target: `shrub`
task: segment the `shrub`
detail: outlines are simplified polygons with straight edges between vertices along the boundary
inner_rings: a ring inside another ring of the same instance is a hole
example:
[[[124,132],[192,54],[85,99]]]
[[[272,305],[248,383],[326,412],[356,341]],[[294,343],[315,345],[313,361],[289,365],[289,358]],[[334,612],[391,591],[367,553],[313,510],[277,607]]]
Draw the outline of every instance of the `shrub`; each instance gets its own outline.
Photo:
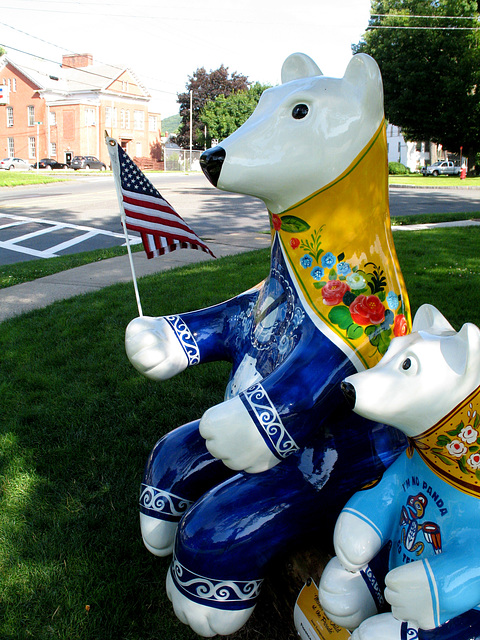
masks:
[[[398,162],[389,162],[388,167],[390,176],[391,175],[401,175],[409,173],[409,172],[408,168],[404,165]]]

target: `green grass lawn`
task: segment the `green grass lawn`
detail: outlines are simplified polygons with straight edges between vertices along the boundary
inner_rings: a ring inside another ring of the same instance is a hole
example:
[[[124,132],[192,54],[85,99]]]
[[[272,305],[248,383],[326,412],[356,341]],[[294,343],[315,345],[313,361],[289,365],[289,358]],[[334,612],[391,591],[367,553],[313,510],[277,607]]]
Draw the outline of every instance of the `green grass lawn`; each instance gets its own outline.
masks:
[[[200,416],[210,406],[221,401],[229,370],[226,363],[211,363],[186,371],[177,378],[160,384],[147,380],[133,369],[124,353],[124,329],[137,312],[132,286],[126,283],[69,300],[2,322],[0,336],[0,489],[0,640],[194,640],[197,636],[177,620],[165,595],[164,582],[169,560],[153,557],[142,545],[138,522],[139,486],[147,456],[159,436],[177,426]],[[414,311],[423,302],[435,303],[457,330],[466,320],[480,325],[480,228],[454,229],[416,232],[396,231],[394,236]],[[269,250],[262,250],[165,272],[139,280],[145,314],[158,315],[184,311],[211,305],[243,291],[264,278],[268,270]],[[246,640],[281,640],[258,616],[255,630],[248,626],[234,637]]]

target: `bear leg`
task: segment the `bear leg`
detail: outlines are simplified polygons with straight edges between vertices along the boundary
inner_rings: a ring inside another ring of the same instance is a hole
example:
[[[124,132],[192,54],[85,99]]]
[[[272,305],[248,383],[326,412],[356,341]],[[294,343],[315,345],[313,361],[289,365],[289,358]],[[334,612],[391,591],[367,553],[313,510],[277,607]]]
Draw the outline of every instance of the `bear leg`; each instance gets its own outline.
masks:
[[[206,637],[216,634],[227,635],[234,633],[244,625],[254,610],[269,561],[301,537],[324,529],[326,513],[320,514],[320,503],[327,504],[326,496],[321,496],[298,469],[299,462],[295,455],[279,465],[261,474],[240,473],[212,489],[184,514],[176,536],[174,554],[167,581],[167,592],[178,618],[190,625],[195,632]]]
[[[140,505],[140,522],[143,541],[148,550],[155,555],[164,556],[171,554],[176,531],[180,519],[187,509],[207,490],[234,474],[220,461],[212,457],[208,452],[198,430],[199,420],[182,426],[170,432],[157,442],[148,459],[141,486]]]

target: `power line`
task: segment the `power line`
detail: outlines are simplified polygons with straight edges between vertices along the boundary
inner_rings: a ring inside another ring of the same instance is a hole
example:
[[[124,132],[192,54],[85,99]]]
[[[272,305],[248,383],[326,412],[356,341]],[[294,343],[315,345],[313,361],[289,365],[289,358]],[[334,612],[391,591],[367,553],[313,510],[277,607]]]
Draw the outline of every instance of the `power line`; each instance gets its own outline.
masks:
[[[430,15],[392,14],[371,14],[371,17],[380,17],[403,18],[411,18],[434,19],[451,19],[468,20],[475,19],[480,22],[480,16],[440,16]]]
[[[382,25],[368,25],[366,30],[383,29],[416,30],[437,30],[452,31],[456,30],[467,31],[480,31],[480,27],[447,27],[425,26],[404,26]]]

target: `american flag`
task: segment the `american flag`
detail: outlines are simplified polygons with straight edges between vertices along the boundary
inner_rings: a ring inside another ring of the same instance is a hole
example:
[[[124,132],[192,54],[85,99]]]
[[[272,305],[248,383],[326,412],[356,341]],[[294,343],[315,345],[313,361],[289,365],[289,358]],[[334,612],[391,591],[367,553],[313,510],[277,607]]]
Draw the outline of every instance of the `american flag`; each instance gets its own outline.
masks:
[[[138,168],[117,142],[120,185],[127,230],[140,232],[147,258],[154,258],[181,248],[198,249],[208,253],[215,257],[211,250],[193,231]]]

